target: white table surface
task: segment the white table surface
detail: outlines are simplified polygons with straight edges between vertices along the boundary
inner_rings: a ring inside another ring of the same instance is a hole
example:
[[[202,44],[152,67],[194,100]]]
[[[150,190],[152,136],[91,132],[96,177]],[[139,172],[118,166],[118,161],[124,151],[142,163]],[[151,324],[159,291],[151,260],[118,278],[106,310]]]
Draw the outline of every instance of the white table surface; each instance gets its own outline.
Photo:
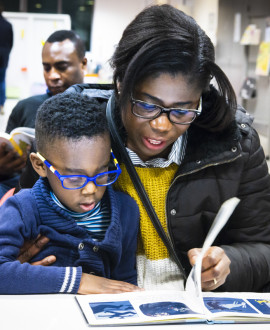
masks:
[[[74,295],[59,295],[0,295],[0,330],[49,330],[74,330],[89,329],[89,328],[77,303]],[[195,329],[202,330],[206,329],[211,330],[227,330],[231,329],[236,330],[251,330],[270,329],[270,324],[224,324],[218,325],[196,324],[189,324],[185,325],[154,325],[140,326],[118,327],[118,329],[127,330],[147,329],[164,330],[164,329],[173,330],[177,329],[184,330],[193,330]],[[91,327],[95,329],[111,330],[117,327]]]

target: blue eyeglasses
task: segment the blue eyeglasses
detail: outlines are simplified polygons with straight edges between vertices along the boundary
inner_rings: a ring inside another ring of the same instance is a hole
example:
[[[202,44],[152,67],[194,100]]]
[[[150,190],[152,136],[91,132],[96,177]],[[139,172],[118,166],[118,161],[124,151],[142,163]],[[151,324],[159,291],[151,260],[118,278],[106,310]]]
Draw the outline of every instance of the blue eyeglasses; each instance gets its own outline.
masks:
[[[72,190],[76,189],[80,189],[84,187],[91,181],[97,186],[107,186],[112,184],[116,181],[120,174],[121,170],[119,165],[112,151],[111,152],[111,156],[112,154],[114,164],[117,169],[115,170],[104,172],[98,174],[93,177],[89,177],[84,175],[62,175],[42,156],[38,151],[36,154],[43,163],[48,167],[50,171],[56,175],[61,182],[63,188],[66,189]]]
[[[132,112],[135,116],[145,119],[152,120],[158,117],[163,113],[167,114],[168,118],[171,122],[175,124],[188,125],[192,123],[196,118],[196,117],[200,115],[202,108],[202,96],[199,102],[198,109],[193,109],[171,108],[166,108],[159,105],[149,103],[139,100],[137,100],[132,97],[131,96]]]

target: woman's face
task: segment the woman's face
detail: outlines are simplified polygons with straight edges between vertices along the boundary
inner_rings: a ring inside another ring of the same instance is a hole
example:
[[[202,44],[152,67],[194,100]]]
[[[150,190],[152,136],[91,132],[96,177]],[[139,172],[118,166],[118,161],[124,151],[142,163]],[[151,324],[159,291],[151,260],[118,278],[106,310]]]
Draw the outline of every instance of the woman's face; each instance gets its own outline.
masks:
[[[126,108],[122,110],[122,120],[127,133],[127,147],[132,150],[144,161],[159,157],[166,158],[170,151],[173,143],[188,129],[190,125],[185,125],[175,124],[170,121],[165,113],[154,119],[143,119],[136,116],[132,113],[132,105],[130,101]],[[167,73],[163,73],[158,76],[153,77],[149,77],[137,85],[132,96],[135,99],[154,104],[167,108],[175,108],[196,109],[198,105],[202,91],[198,89],[195,85],[190,84],[185,76],[178,74],[173,76]]]

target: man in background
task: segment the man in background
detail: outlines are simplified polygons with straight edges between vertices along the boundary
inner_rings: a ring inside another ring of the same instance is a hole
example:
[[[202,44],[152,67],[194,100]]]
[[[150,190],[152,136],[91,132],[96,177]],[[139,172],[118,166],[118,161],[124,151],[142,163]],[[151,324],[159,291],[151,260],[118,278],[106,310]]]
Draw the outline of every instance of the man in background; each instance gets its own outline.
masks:
[[[8,64],[9,59],[9,55],[13,45],[13,33],[12,26],[2,15],[3,10],[4,12],[4,6],[2,1],[0,1],[0,114],[4,114],[4,105],[6,98],[6,85],[5,83],[6,71]]]
[[[37,95],[19,101],[12,111],[7,123],[6,132],[10,133],[15,127],[35,127],[35,120],[38,107],[48,98],[64,91],[69,87],[75,84],[83,83],[84,71],[86,68],[87,60],[85,57],[85,47],[83,41],[73,31],[67,30],[59,30],[50,35],[43,46],[42,55],[42,61],[44,78],[47,86],[47,90],[45,94]],[[26,166],[27,154],[19,157],[15,151],[7,151],[5,144],[0,144],[0,198],[10,189],[17,185],[20,171]]]
[[[67,30],[60,30],[55,32],[48,38],[43,47],[42,52],[42,61],[44,78],[48,89],[45,94],[37,95],[19,101],[12,111],[7,124],[6,130],[9,134],[12,129],[19,127],[35,127],[35,120],[38,107],[47,99],[51,96],[61,93],[74,84],[83,83],[84,71],[86,68],[87,60],[85,57],[85,47],[83,41],[73,31]]]

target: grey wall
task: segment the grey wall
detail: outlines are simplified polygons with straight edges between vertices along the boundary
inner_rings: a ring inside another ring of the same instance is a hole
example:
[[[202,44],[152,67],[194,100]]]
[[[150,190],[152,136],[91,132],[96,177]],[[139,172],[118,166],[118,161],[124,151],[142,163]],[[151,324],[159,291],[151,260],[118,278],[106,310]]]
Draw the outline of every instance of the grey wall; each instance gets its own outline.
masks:
[[[235,90],[240,104],[244,105],[248,112],[252,114],[255,118],[255,125],[259,133],[266,136],[268,145],[265,152],[270,155],[270,95],[270,77],[255,76],[256,60],[259,46],[244,46],[233,42],[234,22],[235,13],[241,13],[241,36],[248,24],[255,23],[262,29],[262,35],[261,40],[263,40],[266,16],[270,16],[270,0],[219,0],[219,11],[217,37],[216,56],[216,61],[225,72],[229,78]],[[248,100],[242,100],[239,93],[244,80],[247,76],[256,77],[257,87],[257,98]]]

